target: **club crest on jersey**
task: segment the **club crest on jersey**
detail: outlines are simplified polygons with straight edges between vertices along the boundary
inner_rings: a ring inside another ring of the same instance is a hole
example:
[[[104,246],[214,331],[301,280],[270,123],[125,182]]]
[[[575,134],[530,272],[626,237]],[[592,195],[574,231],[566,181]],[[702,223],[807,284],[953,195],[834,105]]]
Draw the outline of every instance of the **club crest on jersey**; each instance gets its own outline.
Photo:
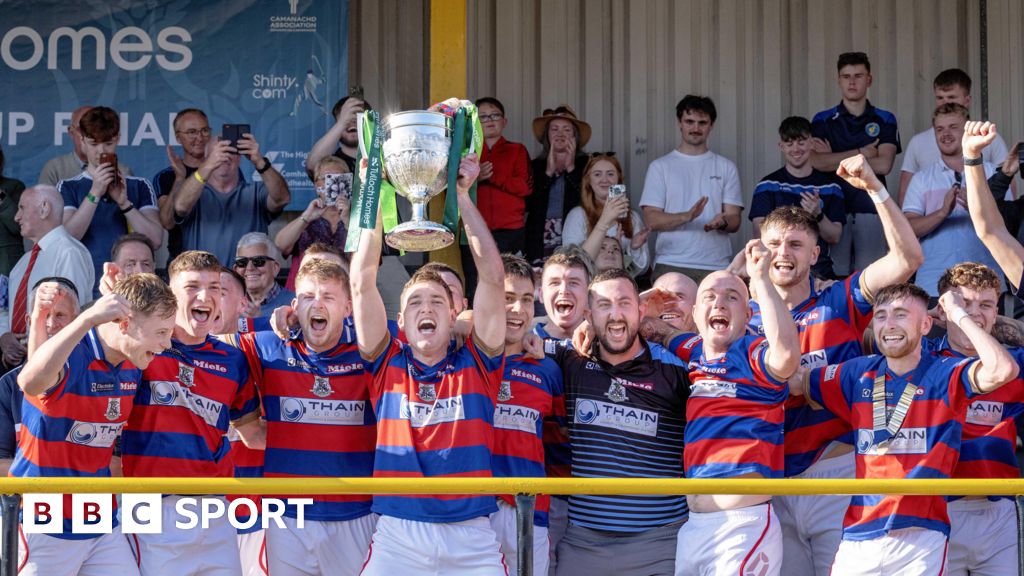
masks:
[[[437,398],[435,384],[418,383],[417,397],[422,400],[428,402],[434,402]]]
[[[108,406],[105,413],[106,419],[110,421],[117,421],[121,416],[120,398],[110,398],[108,401]]]
[[[865,130],[866,134],[871,137],[877,137],[880,132],[880,127],[878,123],[873,122],[866,124]]]
[[[183,363],[179,363],[178,381],[184,386],[190,388],[194,386],[194,375],[195,369],[194,367]]]
[[[327,377],[316,375],[314,377],[314,383],[311,392],[318,397],[324,398],[330,395],[334,392]]]
[[[511,391],[511,382],[507,380],[503,380],[500,384],[498,395],[497,397],[498,401],[503,402],[510,400],[513,398]]]
[[[604,395],[614,402],[624,402],[628,400],[625,387],[617,378],[613,378],[608,390]]]

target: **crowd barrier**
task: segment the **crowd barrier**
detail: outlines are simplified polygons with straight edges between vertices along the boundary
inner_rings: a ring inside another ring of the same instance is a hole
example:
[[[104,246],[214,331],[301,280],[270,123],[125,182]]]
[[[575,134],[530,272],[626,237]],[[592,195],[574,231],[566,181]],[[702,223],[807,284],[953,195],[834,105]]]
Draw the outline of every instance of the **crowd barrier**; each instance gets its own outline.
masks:
[[[297,495],[335,494],[516,494],[519,555],[516,562],[521,576],[532,576],[532,546],[523,544],[532,542],[532,523],[535,494],[565,495],[574,494],[612,495],[699,494],[846,495],[865,494],[945,495],[958,496],[1008,495],[1016,497],[1018,513],[1018,539],[1020,543],[1024,521],[1024,479],[716,479],[582,478],[361,478],[0,478],[0,494],[9,495],[3,499],[2,561],[0,576],[15,576],[17,572],[18,520],[21,493],[155,493],[189,495],[224,494]],[[1019,558],[1020,574],[1024,574],[1024,558]],[[1024,555],[1024,542],[1018,547]]]

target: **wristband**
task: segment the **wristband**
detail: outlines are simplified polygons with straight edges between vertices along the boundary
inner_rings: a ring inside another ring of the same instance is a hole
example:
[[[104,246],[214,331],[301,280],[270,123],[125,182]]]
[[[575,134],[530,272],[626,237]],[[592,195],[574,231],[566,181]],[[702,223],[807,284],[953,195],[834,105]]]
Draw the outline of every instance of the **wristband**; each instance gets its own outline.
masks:
[[[882,204],[891,197],[884,186],[877,192],[868,191],[868,195],[872,198],[873,203],[878,204]]]
[[[194,178],[199,182],[204,185],[206,184],[206,180],[201,176],[198,170],[196,170],[193,174]]]
[[[969,316],[967,312],[960,308],[956,308],[950,315],[950,319],[953,323],[959,327],[960,321]]]
[[[97,197],[90,192],[85,198],[88,201],[92,202],[92,203],[97,205],[98,201]]]
[[[125,208],[121,208],[120,211],[121,214],[124,215],[132,211],[135,207],[133,203],[129,202],[128,206]]]
[[[817,216],[815,218],[816,222],[822,222],[825,216],[823,212],[819,212]]]
[[[308,225],[310,222],[310,220],[306,218],[304,214],[299,215],[299,219],[303,222]]]
[[[965,166],[979,166],[983,164],[983,158],[981,157],[973,158],[969,158],[966,156],[963,157],[963,162]]]
[[[272,166],[272,165],[268,158],[264,156],[262,159],[265,163],[264,167],[261,169],[257,167],[257,169],[256,167],[257,173],[262,174],[269,170]]]

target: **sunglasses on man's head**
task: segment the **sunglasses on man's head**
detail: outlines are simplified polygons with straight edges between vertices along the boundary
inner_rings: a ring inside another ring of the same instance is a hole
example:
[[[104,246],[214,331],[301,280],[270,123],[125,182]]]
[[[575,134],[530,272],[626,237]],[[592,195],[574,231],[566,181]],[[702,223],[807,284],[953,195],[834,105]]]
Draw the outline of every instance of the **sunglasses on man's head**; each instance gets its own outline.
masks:
[[[255,268],[261,268],[265,266],[270,259],[268,256],[256,256],[254,257],[237,257],[234,262],[234,266],[237,268],[246,268],[251,261]]]

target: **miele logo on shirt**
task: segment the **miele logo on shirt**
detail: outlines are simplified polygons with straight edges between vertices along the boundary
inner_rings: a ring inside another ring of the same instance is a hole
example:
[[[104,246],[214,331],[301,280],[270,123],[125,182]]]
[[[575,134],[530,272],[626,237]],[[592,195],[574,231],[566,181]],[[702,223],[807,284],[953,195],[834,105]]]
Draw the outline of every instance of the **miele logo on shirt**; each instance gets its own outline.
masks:
[[[821,368],[828,365],[826,353],[824,350],[815,350],[801,355],[801,367],[809,369]]]
[[[1003,420],[1004,406],[1003,402],[995,402],[978,400],[970,404],[967,411],[966,422],[972,424],[992,427],[997,425]]]
[[[648,391],[652,391],[654,388],[654,384],[649,382],[633,382],[620,377],[613,377],[612,380],[617,383],[625,387],[634,388]]]
[[[410,425],[414,428],[418,428],[457,421],[465,419],[465,410],[462,395],[438,399],[432,403],[409,402],[408,396],[403,394],[400,406],[400,417],[410,421]]]
[[[693,397],[718,398],[723,397],[735,398],[737,395],[737,383],[710,379],[701,379],[692,384],[690,396]]]
[[[519,378],[533,382],[537,384],[542,384],[541,378],[537,375],[527,371],[521,369],[515,368],[511,368],[511,376],[514,377]]]
[[[212,427],[217,427],[223,407],[222,404],[193,392],[176,381],[149,381],[153,404],[167,406],[177,406],[187,408]]]
[[[349,363],[347,364],[333,364],[326,366],[326,372],[329,374],[344,374],[361,370],[363,367],[362,363]]]
[[[111,424],[107,423],[97,423],[76,421],[69,430],[65,440],[72,443],[85,446],[101,448],[110,448],[120,433],[124,423]]]
[[[926,454],[928,450],[928,432],[927,428],[920,427],[918,428],[904,428],[898,431],[884,450],[884,454],[889,455],[912,454]],[[861,445],[859,447],[862,454],[871,455],[879,455],[878,445],[872,445],[864,449]]]
[[[821,316],[820,312],[816,311],[813,311],[796,321],[796,324],[800,326],[807,326],[808,324],[818,320]]]
[[[607,428],[639,434],[652,437],[657,436],[659,415],[653,412],[596,400],[580,399],[576,401],[574,420],[576,423]]]
[[[699,371],[708,374],[716,374],[723,375],[728,372],[728,368],[724,366],[720,366],[716,367],[712,366],[702,366],[697,360],[689,363],[688,367],[689,371]]]
[[[536,425],[540,417],[540,411],[527,407],[509,404],[497,404],[494,416],[494,427],[502,429],[519,431],[534,434],[536,433]]]
[[[290,397],[282,397],[279,402],[282,422],[333,425],[361,425],[365,423],[366,405],[364,401],[354,400],[326,400]]]
[[[195,366],[208,370],[210,370],[226,374],[228,371],[227,367],[222,365],[198,359],[193,359],[192,361]]]

